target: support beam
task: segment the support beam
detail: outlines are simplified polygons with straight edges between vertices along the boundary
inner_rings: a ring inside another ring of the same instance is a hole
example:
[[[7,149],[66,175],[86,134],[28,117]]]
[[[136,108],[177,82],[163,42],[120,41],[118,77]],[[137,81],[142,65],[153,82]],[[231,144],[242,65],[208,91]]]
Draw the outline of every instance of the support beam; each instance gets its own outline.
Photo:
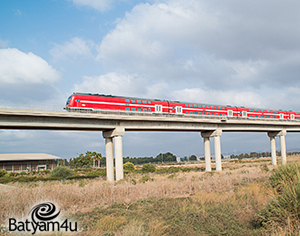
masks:
[[[280,136],[281,153],[282,161],[282,165],[285,165],[287,161],[286,156],[286,145],[285,136],[283,135]]]
[[[123,165],[123,158],[122,141],[122,136],[120,135],[114,137],[115,143],[115,158],[116,176],[116,181],[120,180],[124,178]]]
[[[125,133],[125,129],[122,127],[118,127],[113,130],[103,132],[103,136],[106,140],[106,149],[107,177],[107,181],[111,182],[114,181],[113,156],[113,142],[114,144],[115,149],[114,151],[115,157],[116,177],[116,181],[117,181],[124,178],[123,163],[123,156],[122,137]],[[114,138],[114,143],[113,141]]]
[[[211,171],[211,157],[210,146],[210,142],[209,137],[214,137],[215,156],[216,170],[218,171],[222,171],[221,158],[221,151],[220,136],[222,135],[222,131],[221,129],[217,129],[213,131],[211,131],[201,132],[201,135],[204,139],[205,158],[206,171]]]
[[[107,138],[105,138],[106,157],[106,162],[107,180],[109,182],[113,182],[114,180],[114,173],[113,156],[113,139],[109,137]]]
[[[221,158],[221,148],[220,139],[220,135],[216,135],[218,136],[214,136],[214,140],[215,154],[216,170],[217,171],[222,171]]]
[[[272,165],[275,165],[273,166],[277,165],[276,154],[276,145],[275,136],[270,136],[270,140],[271,152]]]
[[[276,146],[275,137],[278,136],[280,137],[281,152],[282,160],[282,164],[285,165],[286,163],[286,147],[285,136],[287,132],[286,130],[280,130],[282,131],[278,131],[268,132],[268,136],[270,137],[271,151],[272,166],[273,165],[277,165],[276,154]]]
[[[209,137],[204,137],[204,143],[205,159],[205,167],[206,171],[211,171],[211,156],[210,145],[210,141]]]

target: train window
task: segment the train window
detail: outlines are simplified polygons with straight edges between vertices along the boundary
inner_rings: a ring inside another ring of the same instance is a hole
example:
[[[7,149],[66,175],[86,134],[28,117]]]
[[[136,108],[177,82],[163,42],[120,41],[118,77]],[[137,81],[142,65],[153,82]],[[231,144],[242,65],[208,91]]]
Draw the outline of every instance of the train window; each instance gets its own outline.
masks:
[[[131,111],[136,111],[136,108],[131,108]]]
[[[214,113],[211,113],[211,115],[214,115]]]
[[[143,101],[143,104],[147,104],[147,101]]]
[[[197,113],[200,115],[201,115],[201,112]]]
[[[135,100],[131,100],[132,103],[135,103]]]
[[[203,115],[206,115],[206,112],[203,112]]]
[[[186,107],[188,107],[188,104],[185,104]]]
[[[217,113],[214,115],[218,116],[220,114]]]
[[[131,101],[129,99],[125,99],[125,102],[128,103]]]
[[[129,107],[125,107],[125,110],[128,111],[131,109]]]
[[[197,106],[198,105],[194,104],[194,107],[197,108]]]
[[[155,112],[162,112],[162,105],[155,105]]]
[[[137,108],[137,111],[141,111],[141,108]]]
[[[186,111],[186,114],[188,114],[188,111]]]
[[[194,114],[197,114],[197,112],[194,112]]]
[[[201,108],[201,105],[198,105],[199,108]]]
[[[209,111],[207,114],[208,115],[210,115]]]
[[[176,107],[176,113],[181,114],[182,112],[182,107]],[[174,108],[173,107],[173,109],[174,109]]]
[[[151,104],[151,101],[148,101],[148,104]]]
[[[149,108],[148,111],[151,112],[151,108]]]
[[[191,104],[189,104],[189,107],[193,107],[193,105]]]
[[[190,114],[193,114],[192,110],[191,112],[190,110]]]
[[[137,103],[141,103],[141,100],[137,100]]]
[[[147,109],[145,108],[144,107],[143,112],[147,112]]]

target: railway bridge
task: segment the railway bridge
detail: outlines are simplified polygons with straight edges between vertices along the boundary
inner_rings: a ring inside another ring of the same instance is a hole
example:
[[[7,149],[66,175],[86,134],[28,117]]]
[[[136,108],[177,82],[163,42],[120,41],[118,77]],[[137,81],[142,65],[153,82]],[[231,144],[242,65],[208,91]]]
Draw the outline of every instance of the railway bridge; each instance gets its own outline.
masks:
[[[124,176],[123,167],[123,157],[122,138],[125,132],[137,131],[166,131],[199,132],[203,138],[204,146],[206,171],[211,171],[211,161],[210,138],[214,139],[216,171],[222,171],[220,138],[223,132],[266,132],[270,139],[272,164],[276,166],[276,150],[275,137],[280,137],[282,164],[286,164],[286,148],[285,135],[289,132],[300,132],[300,121],[296,120],[263,119],[251,118],[222,117],[183,115],[161,114],[152,114],[121,112],[103,111],[95,113],[86,113],[58,111],[23,110],[7,109],[0,109],[0,129],[37,130],[54,130],[77,131],[101,131],[105,141],[106,155],[107,181],[121,180]],[[116,179],[114,175],[113,157],[115,157]]]

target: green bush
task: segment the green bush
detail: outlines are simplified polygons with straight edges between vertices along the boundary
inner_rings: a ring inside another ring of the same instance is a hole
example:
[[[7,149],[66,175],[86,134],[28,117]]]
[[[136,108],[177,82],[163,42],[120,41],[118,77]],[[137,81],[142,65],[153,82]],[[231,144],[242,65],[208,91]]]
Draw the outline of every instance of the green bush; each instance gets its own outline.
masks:
[[[0,177],[2,177],[8,174],[6,170],[2,169],[1,171],[0,169]]]
[[[151,172],[155,172],[156,170],[156,168],[154,164],[148,163],[150,164],[144,164],[142,168],[142,172],[147,173]]]
[[[74,172],[69,168],[65,166],[57,166],[59,167],[55,167],[51,173],[50,176],[51,177],[65,178],[70,177],[74,175]]]
[[[135,168],[134,164],[130,162],[125,162],[127,163],[123,164],[123,169],[126,170],[130,170],[128,171],[135,170]]]
[[[260,212],[259,216],[261,225],[266,226],[270,225],[281,228],[288,226],[292,236],[293,234],[299,232],[300,228],[300,164],[289,164],[291,165],[282,166],[273,170],[270,179],[270,185],[274,188],[275,192],[275,198]]]
[[[139,181],[140,183],[144,183],[148,181],[154,181],[154,178],[152,178],[148,175],[146,175],[142,177]]]

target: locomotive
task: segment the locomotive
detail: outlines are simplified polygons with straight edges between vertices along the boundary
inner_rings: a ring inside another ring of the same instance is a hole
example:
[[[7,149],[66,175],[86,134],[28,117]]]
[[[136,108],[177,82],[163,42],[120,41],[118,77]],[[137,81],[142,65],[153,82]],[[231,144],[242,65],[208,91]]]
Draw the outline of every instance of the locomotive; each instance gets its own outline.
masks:
[[[107,95],[101,94],[79,93],[73,93],[67,100],[65,109],[68,111],[83,111],[88,112],[111,111],[120,111],[132,113],[166,114],[173,114],[173,115],[190,116],[221,117],[252,118],[259,119],[296,120],[300,120],[300,112],[277,110],[254,108],[249,108],[226,105],[216,105],[197,103],[153,99],[149,99]]]

